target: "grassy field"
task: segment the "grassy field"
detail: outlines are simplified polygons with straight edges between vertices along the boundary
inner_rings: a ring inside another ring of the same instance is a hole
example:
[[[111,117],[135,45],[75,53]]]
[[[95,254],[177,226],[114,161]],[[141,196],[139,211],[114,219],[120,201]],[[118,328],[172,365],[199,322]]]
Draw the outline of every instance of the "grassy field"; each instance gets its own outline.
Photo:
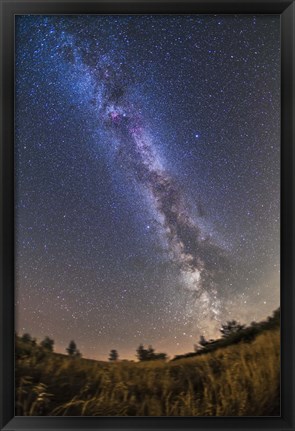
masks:
[[[158,361],[140,362],[124,362],[112,363],[93,361],[81,358],[72,358],[52,353],[41,354],[38,349],[18,358],[16,362],[16,415],[87,416],[268,416],[280,414],[280,333],[278,328],[264,331],[251,342],[228,346],[206,354],[173,362]]]

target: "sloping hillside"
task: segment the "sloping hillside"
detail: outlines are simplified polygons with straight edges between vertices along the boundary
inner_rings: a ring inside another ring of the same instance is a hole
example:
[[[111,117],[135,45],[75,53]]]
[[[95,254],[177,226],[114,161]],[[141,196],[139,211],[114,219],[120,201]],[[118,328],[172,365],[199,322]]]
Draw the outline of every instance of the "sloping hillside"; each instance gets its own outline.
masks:
[[[143,416],[246,416],[279,415],[280,393],[280,333],[278,328],[263,331],[251,342],[227,346],[200,356],[180,359],[174,362],[156,361],[134,363],[130,362],[109,363],[105,362],[98,362],[80,358],[72,358],[52,353],[45,353],[35,346],[25,354],[19,355],[16,364],[16,415],[34,415]],[[19,345],[19,352],[24,347]]]

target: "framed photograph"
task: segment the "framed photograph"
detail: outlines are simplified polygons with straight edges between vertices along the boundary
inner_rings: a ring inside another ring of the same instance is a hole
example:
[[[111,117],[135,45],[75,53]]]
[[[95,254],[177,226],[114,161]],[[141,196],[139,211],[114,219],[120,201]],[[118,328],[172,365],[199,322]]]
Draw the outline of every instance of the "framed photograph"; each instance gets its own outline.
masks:
[[[294,207],[294,1],[144,1],[1,1],[2,108],[1,163],[1,430],[207,429],[294,430]]]

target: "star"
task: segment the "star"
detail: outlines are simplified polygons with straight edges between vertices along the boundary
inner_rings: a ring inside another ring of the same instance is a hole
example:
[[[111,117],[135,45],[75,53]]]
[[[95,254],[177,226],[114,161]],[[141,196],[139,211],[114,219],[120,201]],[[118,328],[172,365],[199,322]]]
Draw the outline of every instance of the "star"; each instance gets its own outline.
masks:
[[[117,348],[121,357],[133,358],[139,343],[147,342],[173,356],[178,342],[178,353],[191,351],[193,340],[204,334],[210,338],[218,337],[220,325],[230,318],[250,322],[256,319],[265,319],[279,304],[280,135],[280,21],[278,16],[156,16],[151,15],[93,16],[22,16],[16,16],[16,252],[17,331],[24,329],[39,339],[50,333],[61,352],[74,336],[78,347],[83,346],[83,356],[104,359],[108,349]],[[138,328],[134,341],[134,328]]]

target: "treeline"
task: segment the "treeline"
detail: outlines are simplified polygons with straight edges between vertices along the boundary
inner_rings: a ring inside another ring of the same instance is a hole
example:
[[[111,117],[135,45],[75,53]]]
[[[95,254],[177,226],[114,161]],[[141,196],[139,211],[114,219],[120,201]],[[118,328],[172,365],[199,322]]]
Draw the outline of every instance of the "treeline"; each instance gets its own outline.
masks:
[[[173,361],[184,358],[192,357],[205,354],[217,350],[217,349],[242,342],[251,342],[261,333],[266,330],[270,330],[275,328],[280,327],[280,307],[274,311],[272,316],[268,317],[267,320],[259,322],[251,322],[250,326],[242,325],[234,320],[228,322],[222,326],[220,330],[221,334],[221,338],[214,340],[212,339],[208,340],[203,336],[200,337],[199,343],[194,345],[194,352],[190,352],[186,354],[177,355],[171,360]]]
[[[16,359],[25,356],[30,356],[32,352],[38,356],[42,357],[49,352],[54,352],[54,343],[55,343],[53,339],[47,336],[38,344],[36,338],[32,338],[32,337],[29,333],[25,333],[19,338],[16,333],[16,343],[15,347],[16,353]],[[70,357],[82,358],[81,352],[77,348],[75,341],[71,340],[67,348],[65,349]]]
[[[138,354],[136,355],[139,361],[161,360],[166,360],[167,358],[167,354],[165,353],[155,353],[155,351],[151,345],[146,350],[142,344],[141,343],[136,352]]]
[[[54,340],[47,336],[38,344],[36,338],[32,338],[29,333],[25,333],[19,337],[16,333],[16,359],[20,359],[26,356],[30,356],[33,354],[40,359],[42,359],[46,353],[51,352],[49,353],[54,353]],[[167,360],[167,353],[156,353],[154,349],[150,344],[147,349],[141,343],[136,351],[136,356],[139,361],[162,360]],[[75,358],[82,358],[82,353],[78,349],[76,343],[72,340],[69,344],[67,348],[65,349],[69,356]],[[115,349],[111,349],[108,360],[111,362],[115,362],[119,361],[119,352]]]
[[[219,339],[213,339],[207,340],[202,334],[198,343],[194,345],[194,351],[184,354],[175,356],[171,361],[201,355],[218,349],[224,347],[242,342],[251,342],[258,335],[265,330],[273,329],[280,326],[280,308],[274,311],[272,316],[268,317],[266,321],[258,322],[253,322],[248,326],[243,325],[235,320],[231,320],[221,326],[220,330],[221,336]],[[42,359],[46,353],[54,351],[54,340],[47,336],[38,344],[35,338],[32,338],[30,334],[26,333],[19,337],[16,334],[16,360],[26,356],[31,356],[33,353],[38,359]],[[150,345],[146,348],[141,343],[136,351],[136,356],[139,362],[159,360],[168,360],[167,353],[156,353],[154,348]],[[73,358],[81,358],[82,354],[77,347],[75,341],[71,340],[67,348],[65,349],[69,356]],[[119,362],[119,352],[115,349],[111,349],[108,360],[111,362]]]

